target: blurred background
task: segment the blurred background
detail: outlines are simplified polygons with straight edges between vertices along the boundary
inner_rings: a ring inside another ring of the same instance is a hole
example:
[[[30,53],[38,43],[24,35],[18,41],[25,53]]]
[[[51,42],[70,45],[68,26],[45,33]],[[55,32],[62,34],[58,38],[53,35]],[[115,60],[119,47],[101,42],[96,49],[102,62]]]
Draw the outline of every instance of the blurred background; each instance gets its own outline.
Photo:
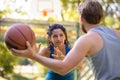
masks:
[[[27,59],[13,56],[8,50],[5,45],[3,37],[5,32],[12,24],[19,23],[23,23],[27,24],[32,28],[35,33],[36,39],[36,43],[40,43],[41,42],[43,44],[42,47],[46,46],[46,39],[47,37],[46,32],[50,24],[57,23],[62,24],[67,30],[68,37],[71,44],[72,45],[73,45],[75,41],[82,33],[79,28],[79,15],[77,11],[77,7],[80,3],[84,1],[85,0],[0,0],[0,80],[45,80],[44,78],[48,69],[45,67],[34,61]],[[120,30],[120,0],[98,0],[103,6],[103,8],[105,12],[105,16],[102,22],[100,23],[105,25],[108,27],[115,28],[119,30]],[[88,72],[86,72],[91,70],[89,66],[87,68],[85,72],[83,68],[79,73],[77,69],[75,72],[75,80],[94,80],[90,71],[90,75],[87,77],[83,77],[86,76]]]

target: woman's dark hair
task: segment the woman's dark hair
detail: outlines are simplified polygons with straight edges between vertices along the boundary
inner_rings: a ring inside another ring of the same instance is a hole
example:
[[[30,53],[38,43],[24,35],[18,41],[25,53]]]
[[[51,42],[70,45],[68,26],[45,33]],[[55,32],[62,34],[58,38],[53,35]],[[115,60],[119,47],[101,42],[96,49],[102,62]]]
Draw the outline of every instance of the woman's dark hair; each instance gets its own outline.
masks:
[[[58,24],[53,24],[49,26],[47,34],[48,34],[47,45],[49,46],[53,44],[50,40],[51,34],[52,36],[52,31],[55,29],[61,29],[65,35],[66,39],[64,44],[69,44],[69,43],[66,30],[62,25]]]

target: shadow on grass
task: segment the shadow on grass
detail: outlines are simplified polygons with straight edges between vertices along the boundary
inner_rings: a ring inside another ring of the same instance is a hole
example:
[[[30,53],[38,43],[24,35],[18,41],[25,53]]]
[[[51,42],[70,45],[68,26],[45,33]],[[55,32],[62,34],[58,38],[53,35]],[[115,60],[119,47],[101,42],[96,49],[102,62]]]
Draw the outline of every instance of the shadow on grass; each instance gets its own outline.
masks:
[[[19,74],[15,74],[12,76],[12,80],[31,80],[31,79],[23,76]]]

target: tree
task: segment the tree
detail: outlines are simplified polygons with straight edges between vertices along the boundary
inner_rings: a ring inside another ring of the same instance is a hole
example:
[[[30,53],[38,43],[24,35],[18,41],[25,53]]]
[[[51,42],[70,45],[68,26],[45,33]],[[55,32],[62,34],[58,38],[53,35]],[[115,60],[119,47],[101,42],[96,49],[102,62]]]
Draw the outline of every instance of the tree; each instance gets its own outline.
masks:
[[[109,17],[113,18],[114,22],[114,23],[110,25],[111,27],[116,28],[117,27],[117,29],[120,29],[120,24],[117,24],[117,26],[116,26],[115,26],[117,22],[118,21],[120,21],[120,7],[119,9],[120,5],[120,0],[102,0],[100,1],[103,6],[105,13],[105,17]],[[106,19],[107,18],[103,19],[106,20]],[[107,24],[105,23],[104,23],[105,25]]]
[[[114,22],[114,24],[113,22],[110,26],[114,28],[117,27],[117,29],[120,29],[120,24],[116,22],[120,21],[120,7],[119,9],[120,5],[120,0],[98,0],[102,5],[105,12],[105,18],[103,20],[102,24],[106,25],[107,26],[105,19],[106,21],[106,16],[108,18],[109,17],[113,18]],[[78,20],[74,18],[74,15],[78,14],[77,13],[76,11],[73,15],[73,13],[76,9],[76,8],[80,3],[84,1],[85,0],[61,0],[62,5],[63,9],[63,10],[61,14],[63,19],[63,22],[67,16],[68,18],[70,19],[67,20],[72,20],[72,19],[76,21]],[[66,13],[68,12],[68,13],[66,17]],[[71,16],[73,18],[70,18]],[[69,9],[69,13],[68,11]],[[78,15],[77,17],[79,17]],[[108,20],[107,22],[109,22]]]
[[[61,0],[62,5],[62,9],[61,14],[63,22],[64,21],[77,21],[77,23],[79,19],[79,15],[76,9],[80,2],[84,0],[79,1],[81,0]]]
[[[12,55],[9,50],[5,47],[4,43],[0,43],[0,76],[5,77],[7,77],[5,76],[13,72],[13,66],[16,64],[17,60],[15,57],[15,56]]]

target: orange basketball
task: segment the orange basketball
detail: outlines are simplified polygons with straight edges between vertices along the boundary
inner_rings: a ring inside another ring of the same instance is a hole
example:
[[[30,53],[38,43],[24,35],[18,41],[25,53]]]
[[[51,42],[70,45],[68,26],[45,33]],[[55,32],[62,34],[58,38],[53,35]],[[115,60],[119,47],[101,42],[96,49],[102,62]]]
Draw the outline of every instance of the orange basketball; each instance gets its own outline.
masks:
[[[28,40],[32,47],[34,45],[36,40],[35,35],[33,31],[28,25],[20,23],[16,24],[14,24],[11,26],[10,27],[5,33],[4,37],[5,43],[8,49],[14,48],[20,50],[26,49],[27,48],[26,44],[26,40],[27,42]]]

